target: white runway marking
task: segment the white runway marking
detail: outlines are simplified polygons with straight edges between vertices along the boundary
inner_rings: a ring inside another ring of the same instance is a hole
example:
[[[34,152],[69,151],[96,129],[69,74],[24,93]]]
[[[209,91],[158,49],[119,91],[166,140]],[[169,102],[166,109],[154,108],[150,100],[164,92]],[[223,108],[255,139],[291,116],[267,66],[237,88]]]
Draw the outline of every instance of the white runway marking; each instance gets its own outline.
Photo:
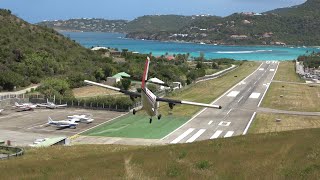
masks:
[[[227,137],[231,137],[233,135],[234,131],[228,131],[224,137],[226,138]]]
[[[275,69],[270,69],[271,72],[275,71]]]
[[[210,139],[214,139],[218,138],[223,131],[219,130],[218,130],[212,135],[214,136],[210,137]]]
[[[270,61],[266,61],[266,64],[270,64]]]
[[[222,121],[217,125],[222,126],[228,126],[232,123],[230,122]]]
[[[201,129],[189,139],[185,142],[190,143],[197,139],[198,137],[206,131],[206,129]]]
[[[242,96],[238,101],[238,103],[242,100],[244,96]]]
[[[209,121],[208,125],[211,125],[213,122],[214,121]]]
[[[231,108],[227,113],[227,116],[232,110]]]
[[[239,85],[243,85],[247,83],[243,81],[242,81],[239,83],[237,84]]]
[[[226,96],[231,97],[236,97],[239,93],[239,91],[232,91]]]
[[[188,135],[193,131],[194,131],[194,128],[190,128],[182,134],[171,142],[171,144],[176,144],[177,143]]]
[[[259,98],[259,97],[261,93],[252,93],[249,98],[251,98],[255,99]]]
[[[259,68],[259,71],[263,71],[265,69],[263,68]]]

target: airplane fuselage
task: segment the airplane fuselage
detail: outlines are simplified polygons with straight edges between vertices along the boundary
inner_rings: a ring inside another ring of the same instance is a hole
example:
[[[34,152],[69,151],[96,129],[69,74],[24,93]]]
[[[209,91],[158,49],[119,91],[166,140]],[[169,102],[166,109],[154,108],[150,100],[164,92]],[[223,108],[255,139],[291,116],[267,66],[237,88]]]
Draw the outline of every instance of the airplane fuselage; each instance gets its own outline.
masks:
[[[142,89],[141,94],[142,105],[144,110],[146,111],[149,116],[153,117],[158,115],[158,110],[159,104],[156,100],[157,97],[147,88],[146,87]]]

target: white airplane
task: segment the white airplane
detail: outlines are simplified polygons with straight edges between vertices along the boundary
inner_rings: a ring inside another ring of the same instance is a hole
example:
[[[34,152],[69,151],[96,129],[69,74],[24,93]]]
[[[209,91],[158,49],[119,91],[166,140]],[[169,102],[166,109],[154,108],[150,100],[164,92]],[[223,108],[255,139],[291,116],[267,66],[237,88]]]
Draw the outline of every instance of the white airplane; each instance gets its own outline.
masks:
[[[37,104],[38,107],[43,107],[51,109],[60,108],[66,107],[67,105],[68,104],[56,105],[55,103],[51,102],[48,101],[48,99],[47,99],[47,103],[45,103]]]
[[[67,116],[70,120],[74,120],[76,122],[84,122],[88,124],[89,123],[93,122],[95,120],[91,118],[93,116],[91,115],[86,115],[82,114],[84,115],[77,115]]]
[[[130,96],[131,99],[138,98],[136,97],[141,97],[142,105],[142,109],[145,110],[150,117],[150,123],[152,123],[152,117],[154,116],[158,116],[158,120],[162,119],[161,118],[161,115],[158,110],[159,106],[159,102],[164,102],[168,103],[169,107],[172,109],[177,104],[185,104],[189,105],[200,106],[210,108],[214,108],[221,109],[222,107],[218,105],[207,104],[194,102],[184,101],[171,99],[163,98],[158,97],[151,92],[146,86],[146,83],[148,75],[149,65],[150,61],[149,57],[147,57],[144,70],[143,76],[142,78],[141,93],[134,92],[125,90],[111,86],[94,82],[86,80],[84,82],[88,84],[102,87],[120,92]],[[133,114],[135,114],[137,110],[133,109]]]
[[[15,106],[12,107],[14,107],[22,109],[24,111],[32,110],[36,108],[38,106],[31,103],[24,103],[20,104],[16,102],[15,101]]]
[[[48,123],[46,124],[60,128],[77,128],[75,127],[79,124],[74,121],[75,120],[66,119],[68,120],[63,120],[55,121],[50,118],[52,117],[48,117]]]

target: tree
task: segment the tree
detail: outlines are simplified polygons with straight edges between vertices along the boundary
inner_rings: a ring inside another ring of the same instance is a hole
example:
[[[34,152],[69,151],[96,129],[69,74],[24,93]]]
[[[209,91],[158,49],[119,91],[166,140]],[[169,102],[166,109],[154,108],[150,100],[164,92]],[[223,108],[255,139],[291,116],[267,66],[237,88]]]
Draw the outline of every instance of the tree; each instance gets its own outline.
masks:
[[[67,95],[69,96],[73,96],[71,92],[70,87],[67,81],[63,79],[55,78],[46,78],[38,88],[39,91],[43,94],[47,96],[55,96],[58,98],[62,98],[62,97]]]
[[[130,88],[131,84],[131,80],[127,79],[122,79],[121,82],[123,89],[128,90]]]
[[[217,63],[213,62],[212,64],[212,68],[215,69],[219,69],[219,65]]]

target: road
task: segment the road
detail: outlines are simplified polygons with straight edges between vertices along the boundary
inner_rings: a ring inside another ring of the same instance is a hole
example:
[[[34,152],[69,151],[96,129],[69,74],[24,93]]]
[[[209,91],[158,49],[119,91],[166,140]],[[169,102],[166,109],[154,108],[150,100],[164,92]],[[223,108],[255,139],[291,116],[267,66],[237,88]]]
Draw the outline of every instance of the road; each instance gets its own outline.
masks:
[[[217,99],[214,103],[223,107],[221,110],[213,109],[208,109],[206,108],[201,111],[186,123],[162,139],[164,142],[173,144],[178,143],[190,143],[195,141],[235,136],[245,134],[255,114],[255,112],[259,106],[278,68],[278,61],[265,61],[253,73],[233,87]]]

